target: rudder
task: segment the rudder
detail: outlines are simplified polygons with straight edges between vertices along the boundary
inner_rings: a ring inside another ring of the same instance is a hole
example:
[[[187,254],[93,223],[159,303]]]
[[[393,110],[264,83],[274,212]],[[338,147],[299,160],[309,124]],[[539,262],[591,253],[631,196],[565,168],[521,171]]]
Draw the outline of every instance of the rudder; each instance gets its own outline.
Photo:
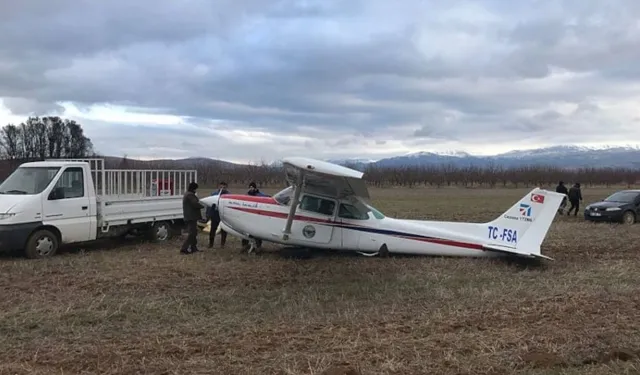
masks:
[[[514,253],[523,254],[540,255],[540,246],[546,236],[564,196],[558,193],[538,188],[534,188],[499,217],[487,224],[489,233],[487,247],[494,246],[507,252],[512,248]]]

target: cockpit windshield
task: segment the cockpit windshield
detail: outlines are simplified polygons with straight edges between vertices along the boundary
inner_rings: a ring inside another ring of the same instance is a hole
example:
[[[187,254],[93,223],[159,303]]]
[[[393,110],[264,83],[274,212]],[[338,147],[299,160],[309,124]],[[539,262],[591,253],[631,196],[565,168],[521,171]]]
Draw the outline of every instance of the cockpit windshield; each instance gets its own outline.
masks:
[[[380,220],[385,218],[384,214],[372,206],[366,203],[362,200],[360,198],[352,197],[352,204],[356,204],[360,207],[360,211],[370,211],[374,217],[376,219]],[[280,204],[286,206],[290,204],[293,196],[294,191],[293,186],[290,186],[273,195],[273,198]]]
[[[290,203],[293,193],[293,186],[290,186],[286,188],[275,194],[273,197],[279,204],[283,205],[287,205]]]
[[[366,204],[365,205],[372,213],[375,218],[379,220],[385,218],[385,215],[383,214],[378,210],[370,205]]]
[[[293,186],[290,186],[283,189],[276,193],[273,197],[278,203],[284,206],[288,206],[291,202],[291,198],[293,197]],[[374,207],[366,203],[358,198],[355,199],[360,203],[358,205],[363,209],[365,208],[372,213],[374,218],[381,220],[385,218],[385,215]]]

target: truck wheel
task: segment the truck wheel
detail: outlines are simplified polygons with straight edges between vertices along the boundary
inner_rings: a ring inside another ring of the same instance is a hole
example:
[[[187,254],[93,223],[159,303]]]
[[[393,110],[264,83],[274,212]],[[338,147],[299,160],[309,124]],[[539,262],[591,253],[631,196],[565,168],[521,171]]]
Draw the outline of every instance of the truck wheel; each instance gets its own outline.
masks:
[[[631,211],[627,211],[623,214],[622,218],[622,222],[625,224],[634,224],[636,219],[635,214]]]
[[[27,242],[25,248],[25,254],[27,258],[32,259],[44,258],[53,256],[57,252],[59,244],[57,236],[51,231],[46,229],[42,229],[32,233]]]
[[[162,242],[170,240],[172,237],[172,230],[171,226],[169,222],[155,222],[151,230],[151,240],[154,242]]]

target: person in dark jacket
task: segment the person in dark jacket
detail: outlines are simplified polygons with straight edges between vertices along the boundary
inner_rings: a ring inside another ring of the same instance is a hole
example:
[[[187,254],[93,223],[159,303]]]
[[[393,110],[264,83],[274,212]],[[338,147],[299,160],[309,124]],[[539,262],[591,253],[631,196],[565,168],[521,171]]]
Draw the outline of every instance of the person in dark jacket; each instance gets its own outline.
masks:
[[[249,189],[247,193],[247,195],[254,196],[269,196],[259,191],[255,182],[251,182],[249,185]],[[242,242],[242,248],[246,250],[250,249],[249,248],[249,240],[243,239]],[[259,249],[262,245],[262,240],[258,239],[256,239],[256,245]]]
[[[188,185],[188,189],[183,198],[183,217],[188,233],[188,235],[183,244],[180,251],[184,254],[190,254],[199,251],[197,248],[197,223],[201,218],[201,210],[204,206],[199,201],[199,199],[195,193],[199,186],[196,182],[192,182]]]
[[[567,215],[570,215],[572,210],[575,209],[574,216],[578,216],[577,215],[579,209],[580,201],[582,201],[583,200],[581,192],[580,183],[576,183],[569,189],[568,194],[569,202],[572,204],[567,212]]]
[[[208,248],[212,248],[214,243],[215,235],[221,220],[217,206],[215,207],[210,207],[207,211],[207,218],[211,220],[211,223],[209,235],[209,241]],[[220,182],[218,190],[212,193],[211,196],[229,194],[226,182]],[[221,244],[221,248],[224,248],[226,241],[227,237],[227,233],[223,230],[220,231]]]
[[[564,210],[567,204],[567,200],[568,190],[565,185],[563,181],[559,181],[559,183],[557,187],[556,188],[556,192],[562,194],[566,195],[565,196],[562,201],[558,210],[559,215],[563,215]]]

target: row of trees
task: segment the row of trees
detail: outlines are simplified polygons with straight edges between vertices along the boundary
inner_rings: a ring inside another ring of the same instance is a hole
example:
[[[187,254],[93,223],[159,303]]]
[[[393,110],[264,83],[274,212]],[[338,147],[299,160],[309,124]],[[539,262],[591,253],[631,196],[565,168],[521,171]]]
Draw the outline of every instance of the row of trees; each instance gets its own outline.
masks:
[[[0,159],[19,160],[53,158],[79,158],[94,155],[92,141],[85,136],[82,126],[73,120],[63,119],[56,116],[49,116],[45,117],[30,117],[24,122],[18,125],[10,124],[3,127],[0,131]]]
[[[382,187],[461,187],[470,188],[475,187],[498,188],[545,186],[554,186],[561,180],[568,184],[579,182],[584,186],[610,186],[625,185],[630,187],[640,181],[640,170],[620,168],[584,168],[572,170],[565,170],[556,167],[534,166],[512,168],[490,167],[486,168],[472,167],[458,167],[446,165],[435,166],[392,168],[382,168],[372,167],[366,168],[364,178],[370,186]],[[246,185],[253,180],[262,187],[286,186],[282,168],[265,165],[253,165],[237,167],[227,167],[200,165],[191,167],[197,170],[200,185],[213,186],[222,180],[234,185]]]
[[[391,168],[368,167],[365,171],[365,178],[370,185],[378,187],[416,187],[420,186],[443,187],[523,187],[555,185],[560,179],[568,183],[578,182],[587,186],[608,186],[624,184],[630,187],[640,181],[640,170],[620,168],[586,168],[570,170],[549,166],[533,166],[510,168],[495,165],[484,168],[478,167],[458,167],[451,165]],[[73,121],[54,117],[31,117],[25,122],[19,125],[5,125],[0,132],[0,159],[5,161],[0,163],[0,181],[22,162],[47,158],[72,158],[101,157],[94,152],[91,140],[85,136],[81,125]],[[208,159],[182,160],[144,161],[107,157],[106,168],[159,169],[197,169],[199,183],[203,186],[215,186],[220,181],[225,181],[232,185],[246,185],[252,180],[264,187],[284,186],[286,182],[281,168],[265,164],[240,166]]]

